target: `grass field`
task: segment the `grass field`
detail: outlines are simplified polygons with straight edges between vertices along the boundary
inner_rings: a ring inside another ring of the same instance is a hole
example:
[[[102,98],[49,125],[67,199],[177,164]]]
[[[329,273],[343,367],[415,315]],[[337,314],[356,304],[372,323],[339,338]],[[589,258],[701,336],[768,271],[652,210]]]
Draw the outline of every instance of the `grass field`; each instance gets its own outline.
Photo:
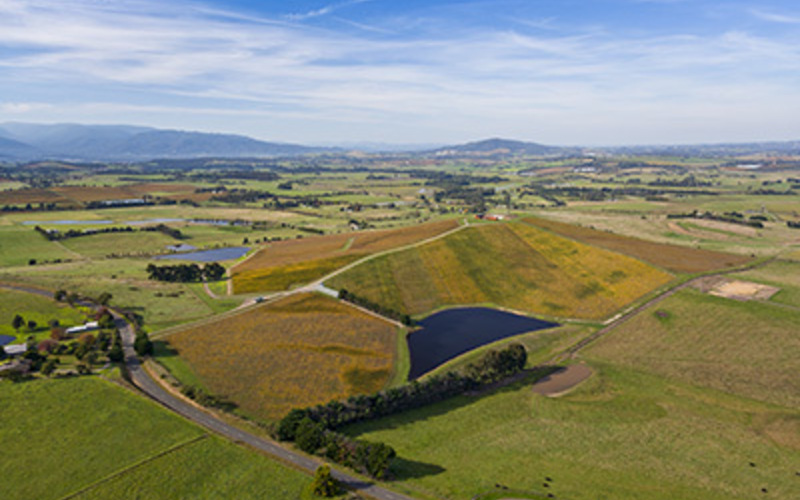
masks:
[[[41,296],[0,288],[0,335],[16,335],[19,342],[25,340],[31,333],[39,337],[49,337],[50,328],[47,323],[53,319],[58,320],[61,325],[72,326],[83,324],[86,319],[85,315],[69,306]],[[35,321],[38,326],[33,333],[27,327],[23,327],[17,333],[12,327],[12,320],[16,314],[20,314],[27,321]]]
[[[747,257],[657,243],[584,227],[559,222],[541,218],[526,218],[525,222],[575,240],[625,254],[645,261],[673,272],[682,273],[692,273],[705,272],[743,264],[749,261]]]
[[[61,259],[74,259],[78,256],[71,253],[66,249],[53,242],[48,241],[31,227],[5,226],[0,226],[0,266],[5,267],[28,265],[30,258],[39,261]]]
[[[143,315],[148,328],[158,329],[205,317],[233,308],[240,302],[236,299],[225,299],[212,302],[201,289],[192,289],[193,285],[160,282],[148,280],[146,270],[148,260],[123,258],[119,259],[88,260],[56,265],[16,268],[13,274],[0,275],[0,279],[32,284],[50,290],[62,289],[95,297],[104,292],[112,293],[111,305],[130,309]]]
[[[557,317],[597,319],[603,318],[654,289],[671,281],[670,275],[630,257],[576,242],[524,224],[513,223],[475,226],[423,246],[377,258],[333,278],[329,283],[336,289],[344,288],[357,295],[409,314],[420,314],[448,305],[489,303],[509,308]]]
[[[395,488],[420,496],[466,500],[499,484],[518,490],[574,500],[672,500],[677,499],[732,500],[763,498],[793,499],[798,489],[796,472],[800,457],[800,412],[783,409],[609,365],[595,364],[597,374],[569,395],[555,399],[533,394],[529,384],[520,384],[480,398],[461,397],[385,419],[350,427],[346,432],[364,439],[383,441],[396,448],[400,458],[394,462]],[[761,494],[762,487],[768,489],[769,495]]]
[[[216,437],[206,437],[202,430],[146,400],[133,395],[117,386],[96,378],[38,381],[20,384],[0,383],[0,442],[4,448],[0,463],[6,479],[0,483],[0,497],[5,500],[26,499],[56,499],[84,490],[77,498],[113,498],[118,499],[151,498],[167,499],[196,498],[268,498],[295,500],[310,479],[305,475]]]
[[[276,420],[292,408],[327,402],[331,399],[372,392],[383,387],[391,377],[396,345],[396,331],[394,326],[334,300],[320,295],[300,294],[212,323],[185,330],[164,338],[180,357],[188,362],[192,371],[212,393],[236,402],[245,414]]]
[[[656,311],[644,312],[620,326],[616,331],[589,348],[587,356],[610,360],[620,365],[652,372],[668,378],[704,386],[762,401],[794,408],[800,407],[800,379],[797,375],[800,363],[800,337],[797,333],[800,322],[800,310],[790,310],[760,302],[743,302],[706,295],[694,289],[681,292],[659,304]]]
[[[136,252],[148,254],[167,253],[167,245],[175,245],[181,242],[158,232],[134,232],[132,233],[107,233],[68,239],[62,242],[65,247],[74,252],[93,259],[102,258],[112,255],[128,254]]]
[[[209,437],[176,450],[164,456],[97,485],[75,497],[80,500],[135,499],[154,499],[165,500],[234,498],[239,499],[273,499],[296,500],[303,498],[303,491],[311,479],[307,475],[281,465],[276,462],[216,437]]]
[[[457,224],[455,220],[448,220],[397,229],[351,233],[286,241],[271,244],[234,268],[233,273],[234,292],[239,293],[262,291],[281,290],[293,284],[312,281],[322,277],[335,269],[366,255],[419,242],[455,228]],[[284,273],[289,273],[287,278],[282,279],[278,276]]]

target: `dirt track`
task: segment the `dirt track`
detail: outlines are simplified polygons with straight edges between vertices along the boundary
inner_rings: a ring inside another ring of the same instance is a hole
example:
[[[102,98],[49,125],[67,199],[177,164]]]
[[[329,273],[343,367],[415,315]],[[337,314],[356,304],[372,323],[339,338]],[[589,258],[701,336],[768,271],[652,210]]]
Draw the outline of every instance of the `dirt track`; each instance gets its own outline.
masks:
[[[591,376],[593,372],[589,367],[583,364],[571,365],[540,380],[534,384],[533,391],[538,394],[553,397],[563,394],[579,384]]]

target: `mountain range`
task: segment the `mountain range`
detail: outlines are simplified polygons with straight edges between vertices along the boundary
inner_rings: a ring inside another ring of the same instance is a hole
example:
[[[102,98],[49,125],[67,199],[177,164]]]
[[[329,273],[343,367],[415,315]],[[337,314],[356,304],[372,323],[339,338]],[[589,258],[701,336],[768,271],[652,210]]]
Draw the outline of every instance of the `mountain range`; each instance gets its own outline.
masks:
[[[155,159],[213,157],[264,157],[291,156],[336,151],[332,148],[319,148],[290,144],[261,141],[238,135],[191,132],[130,126],[60,124],[50,125],[19,123],[2,123],[0,127],[0,160],[13,161],[23,161],[41,159],[53,159],[91,161],[139,161]]]
[[[0,162],[21,162],[44,159],[82,161],[136,162],[161,159],[226,158],[257,158],[286,157],[314,154],[344,154],[355,149],[360,152],[444,158],[496,159],[527,156],[567,156],[588,154],[633,155],[641,154],[677,156],[731,156],[764,153],[783,155],[800,154],[800,141],[717,144],[644,146],[591,148],[549,146],[531,142],[495,138],[432,149],[423,145],[393,145],[385,143],[367,143],[351,144],[346,147],[319,147],[263,141],[240,135],[193,132],[124,125],[37,124],[9,122],[0,124]]]

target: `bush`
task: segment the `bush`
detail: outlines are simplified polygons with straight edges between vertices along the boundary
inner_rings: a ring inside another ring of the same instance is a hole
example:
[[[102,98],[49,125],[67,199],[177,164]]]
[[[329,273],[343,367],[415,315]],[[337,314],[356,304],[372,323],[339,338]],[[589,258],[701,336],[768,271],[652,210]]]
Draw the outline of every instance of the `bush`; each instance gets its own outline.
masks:
[[[311,488],[314,495],[329,498],[333,497],[339,494],[341,490],[340,482],[332,476],[330,466],[324,465],[317,468],[312,486]]]

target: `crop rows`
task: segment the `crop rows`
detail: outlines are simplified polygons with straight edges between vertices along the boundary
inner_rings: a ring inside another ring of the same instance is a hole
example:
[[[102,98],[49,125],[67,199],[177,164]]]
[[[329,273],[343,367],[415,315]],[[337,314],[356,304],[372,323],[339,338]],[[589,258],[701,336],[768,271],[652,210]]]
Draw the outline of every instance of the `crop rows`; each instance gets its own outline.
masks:
[[[294,284],[309,282],[322,277],[336,269],[367,255],[425,240],[447,231],[456,227],[456,221],[449,220],[398,229],[342,234],[285,241],[271,244],[233,269],[234,292],[244,293],[285,289]]]
[[[550,220],[538,218],[526,218],[523,222],[584,243],[601,247],[637,258],[673,272],[682,273],[691,273],[706,272],[744,264],[750,260],[746,257],[719,252],[684,247],[653,242]]]
[[[501,224],[473,227],[420,247],[374,259],[331,280],[332,287],[347,290],[387,307],[409,314],[420,314],[446,305],[491,303],[510,308],[554,316],[596,319],[605,317],[627,304],[671,280],[670,275],[630,257],[586,245],[522,224]]]
[[[191,366],[211,392],[234,402],[246,413],[268,419],[279,418],[292,408],[317,404],[333,399],[377,390],[387,383],[391,374],[396,343],[395,329],[392,325],[332,299],[317,295],[299,294],[221,321],[186,330],[168,337],[168,342]]]

